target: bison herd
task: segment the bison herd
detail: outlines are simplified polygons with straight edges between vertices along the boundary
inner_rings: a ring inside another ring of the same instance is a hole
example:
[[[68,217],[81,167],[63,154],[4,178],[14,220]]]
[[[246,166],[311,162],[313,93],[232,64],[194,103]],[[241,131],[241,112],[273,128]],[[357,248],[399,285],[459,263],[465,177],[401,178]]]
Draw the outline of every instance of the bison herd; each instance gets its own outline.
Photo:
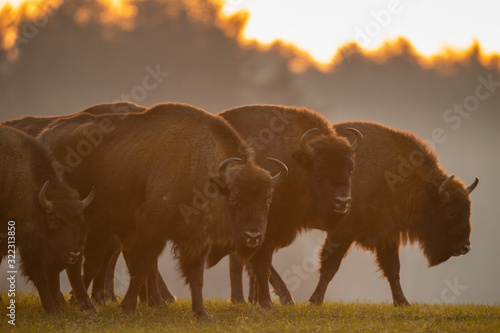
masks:
[[[50,314],[57,314],[66,303],[59,286],[59,273],[65,268],[72,288],[71,300],[83,311],[97,312],[94,304],[116,299],[113,289],[113,274],[118,255],[123,254],[130,276],[130,284],[120,306],[122,313],[135,314],[138,298],[152,307],[175,301],[158,270],[158,258],[169,240],[183,276],[191,291],[193,315],[210,320],[212,316],[205,306],[202,293],[204,268],[214,266],[226,255],[230,256],[231,301],[244,302],[242,273],[245,268],[250,281],[248,302],[272,308],[269,282],[283,304],[294,304],[293,297],[272,264],[272,253],[291,244],[303,230],[318,229],[328,233],[322,250],[319,282],[309,301],[321,305],[327,288],[352,244],[375,253],[377,263],[389,283],[395,305],[409,305],[400,284],[399,246],[407,242],[418,242],[431,267],[470,250],[470,194],[478,184],[478,178],[468,187],[441,168],[436,155],[429,146],[413,134],[370,122],[354,121],[331,125],[322,115],[304,108],[269,105],[242,106],[214,115],[188,105],[174,103],[158,104],[148,109],[131,103],[119,102],[95,105],[73,115],[54,117],[25,117],[0,123],[0,250],[2,258],[12,253],[7,230],[12,220],[16,223],[15,245],[22,259],[22,271],[38,290],[43,308]],[[92,300],[87,291],[92,281]]]

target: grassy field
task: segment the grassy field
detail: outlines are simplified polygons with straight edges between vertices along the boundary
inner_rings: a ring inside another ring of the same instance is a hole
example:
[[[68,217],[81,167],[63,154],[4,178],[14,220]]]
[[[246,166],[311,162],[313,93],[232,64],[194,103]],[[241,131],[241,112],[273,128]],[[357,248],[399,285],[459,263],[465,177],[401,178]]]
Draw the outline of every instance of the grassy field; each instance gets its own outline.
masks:
[[[283,306],[275,302],[274,310],[266,310],[246,304],[234,306],[225,300],[206,300],[207,307],[219,322],[215,323],[198,320],[193,317],[190,310],[191,302],[183,299],[174,304],[162,309],[153,309],[139,304],[136,318],[118,314],[118,305],[112,303],[98,308],[100,315],[89,315],[78,311],[72,307],[68,307],[61,316],[50,317],[43,311],[36,293],[17,295],[16,324],[15,329],[7,322],[6,309],[7,294],[2,294],[4,302],[1,311],[0,332],[16,331],[39,332],[147,332],[168,331],[191,332],[225,332],[229,331],[246,332],[281,332],[285,331],[312,332],[338,331],[351,332],[491,332],[500,332],[500,306],[473,305],[469,304],[457,305],[438,305],[416,304],[410,307],[396,308],[389,304],[375,304],[328,302],[321,306],[311,306],[305,302],[294,306]]]

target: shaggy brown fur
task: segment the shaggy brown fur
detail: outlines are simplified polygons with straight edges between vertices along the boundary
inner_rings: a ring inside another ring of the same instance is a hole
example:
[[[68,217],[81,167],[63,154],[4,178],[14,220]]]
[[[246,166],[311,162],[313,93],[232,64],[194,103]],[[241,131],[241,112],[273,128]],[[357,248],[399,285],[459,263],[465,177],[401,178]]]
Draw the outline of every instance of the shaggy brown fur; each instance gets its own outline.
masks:
[[[83,210],[90,202],[80,201],[78,193],[67,185],[52,169],[52,157],[46,147],[32,137],[18,130],[5,126],[0,126],[0,173],[2,177],[0,184],[0,214],[1,232],[7,234],[8,222],[15,221],[15,243],[22,259],[22,268],[24,273],[35,285],[39,293],[44,310],[52,314],[59,313],[58,306],[65,302],[58,289],[59,272],[75,259],[81,251],[80,229],[83,224]],[[39,198],[39,193],[48,180],[46,198],[52,203],[52,208],[46,205]],[[11,249],[7,250],[9,238],[2,238],[1,252],[3,256],[14,254]],[[96,311],[91,302],[82,308],[91,311]]]
[[[147,280],[150,285],[156,285],[156,261],[167,240],[172,240],[181,270],[191,288],[194,315],[207,318],[211,316],[204,306],[202,297],[203,269],[206,255],[211,245],[216,244],[234,249],[245,261],[256,249],[245,246],[245,232],[265,232],[268,203],[272,194],[270,173],[254,165],[254,152],[224,120],[185,104],[160,104],[142,113],[136,113],[125,116],[109,114],[97,116],[84,114],[58,121],[41,134],[41,138],[52,148],[59,162],[57,169],[78,189],[83,190],[91,183],[98,184],[97,195],[92,208],[86,215],[92,229],[107,230],[120,238],[129,267],[131,282],[121,306],[124,313],[135,313],[139,288]],[[224,159],[238,157],[243,161],[230,164],[224,177],[218,177],[218,166]],[[150,295],[158,305],[163,303],[157,290]]]
[[[16,128],[26,133],[36,137],[53,122],[59,119],[74,116],[72,115],[66,115],[62,116],[40,117],[30,116],[26,116],[18,119],[5,121],[0,124],[4,125]],[[141,112],[147,109],[146,108],[130,102],[118,102],[114,103],[102,103],[87,108],[77,113],[87,113],[97,115],[105,113],[118,113],[123,114],[133,112]]]
[[[399,246],[407,241],[419,243],[431,267],[447,260],[452,256],[462,255],[469,251],[471,227],[470,223],[471,203],[469,194],[477,184],[476,182],[468,188],[455,177],[445,188],[448,195],[443,197],[438,189],[449,176],[439,164],[437,156],[427,144],[410,132],[397,130],[379,124],[368,122],[345,122],[333,126],[339,133],[352,139],[351,134],[344,130],[348,127],[356,127],[363,133],[365,140],[363,145],[356,156],[356,167],[354,172],[352,185],[353,199],[351,210],[344,223],[334,232],[328,234],[321,255],[320,280],[309,301],[315,304],[322,303],[328,284],[336,273],[344,256],[353,243],[376,254],[378,265],[390,284],[394,305],[409,305],[400,285],[400,277]],[[277,273],[273,270],[271,280],[277,294],[289,297],[290,293]]]
[[[272,306],[268,284],[273,252],[290,244],[301,231],[312,228],[333,232],[348,212],[348,202],[340,212],[338,208],[338,199],[350,201],[350,191],[351,173],[354,166],[354,157],[351,151],[349,142],[344,138],[337,135],[327,120],[316,112],[303,108],[269,105],[251,105],[237,108],[222,112],[218,115],[227,120],[257,151],[256,161],[263,166],[268,166],[264,158],[268,155],[276,156],[289,166],[289,175],[285,183],[276,191],[270,210],[265,240],[262,247],[251,259],[247,267],[251,276],[255,278],[255,293],[252,299],[264,306]],[[241,279],[232,278],[232,300],[236,302],[244,301],[242,294]],[[228,251],[214,246],[209,256],[209,264],[213,265]],[[302,135],[313,127],[319,129],[308,136],[307,142],[312,151],[308,153],[300,143]],[[230,265],[235,265],[238,261],[232,257]],[[291,297],[287,303],[294,303]]]

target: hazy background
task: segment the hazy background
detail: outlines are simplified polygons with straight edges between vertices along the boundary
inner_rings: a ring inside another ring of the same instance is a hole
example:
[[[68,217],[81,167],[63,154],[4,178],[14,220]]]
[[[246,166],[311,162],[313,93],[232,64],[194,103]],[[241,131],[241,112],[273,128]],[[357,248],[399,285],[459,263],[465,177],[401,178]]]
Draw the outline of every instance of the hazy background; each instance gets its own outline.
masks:
[[[141,1],[135,21],[124,28],[94,21],[101,9],[89,1],[73,0],[65,3],[57,14],[50,17],[25,44],[21,44],[15,60],[12,52],[0,51],[0,121],[27,115],[45,116],[73,113],[94,104],[125,99],[128,94],[130,100],[145,106],[168,101],[188,103],[214,113],[239,105],[265,103],[305,106],[321,113],[333,122],[348,120],[370,120],[401,129],[409,130],[424,138],[430,138],[433,129],[442,128],[447,139],[435,145],[441,164],[468,185],[478,176],[481,182],[472,195],[472,251],[465,256],[455,257],[435,268],[426,268],[427,264],[417,247],[407,247],[401,250],[401,277],[403,289],[411,302],[500,303],[500,264],[500,224],[498,220],[500,191],[499,163],[500,87],[493,87],[490,97],[481,101],[475,110],[455,129],[442,118],[446,110],[471,99],[480,83],[479,76],[500,82],[498,62],[483,66],[479,60],[479,49],[473,49],[463,61],[440,63],[431,68],[422,68],[408,45],[401,42],[402,53],[383,61],[368,57],[354,49],[331,72],[321,72],[312,68],[300,73],[289,71],[291,54],[278,45],[266,51],[251,45],[242,49],[235,37],[241,24],[236,22],[231,30],[222,31],[217,22],[217,7],[209,4],[186,11],[178,1],[155,2]],[[326,293],[326,300],[393,302],[387,281],[380,279],[371,254],[352,248]],[[287,281],[296,301],[307,301],[318,280],[316,253],[325,236],[320,231],[301,235],[293,245],[276,253],[273,264]],[[206,271],[204,292],[206,298],[229,298],[228,264],[227,258],[216,267]],[[167,248],[161,257],[160,270],[172,292],[178,297],[189,297],[189,289],[183,285]],[[141,89],[148,68],[157,69],[170,73],[154,90]],[[122,261],[117,270],[116,287],[118,293],[125,294],[128,276]],[[5,291],[7,286],[4,263],[0,269],[0,289]],[[25,290],[35,290],[31,285],[25,286],[19,274],[18,287]],[[64,276],[64,292],[69,292],[69,284]]]

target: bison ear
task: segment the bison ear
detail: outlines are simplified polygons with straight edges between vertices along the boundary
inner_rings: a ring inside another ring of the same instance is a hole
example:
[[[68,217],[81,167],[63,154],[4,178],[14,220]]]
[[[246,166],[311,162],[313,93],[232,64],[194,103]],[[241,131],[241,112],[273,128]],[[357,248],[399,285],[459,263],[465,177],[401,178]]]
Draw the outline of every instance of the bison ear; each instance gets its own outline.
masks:
[[[224,195],[228,195],[229,194],[228,185],[220,176],[213,176],[215,177],[210,177],[209,181],[211,186],[216,189],[218,193],[220,193]]]
[[[294,151],[292,154],[293,159],[300,165],[305,168],[310,167],[312,163],[312,158],[306,153],[300,150],[296,150],[298,151]]]

